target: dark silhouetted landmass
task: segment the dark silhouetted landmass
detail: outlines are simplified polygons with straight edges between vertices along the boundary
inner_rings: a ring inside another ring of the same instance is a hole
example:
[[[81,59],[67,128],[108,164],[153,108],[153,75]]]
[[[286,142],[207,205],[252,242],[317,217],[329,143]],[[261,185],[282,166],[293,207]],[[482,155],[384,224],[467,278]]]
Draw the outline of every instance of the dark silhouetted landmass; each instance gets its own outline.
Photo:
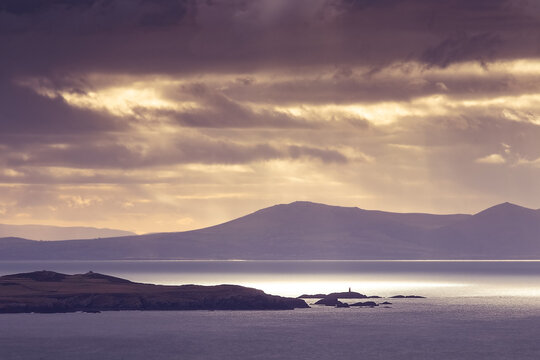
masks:
[[[530,209],[507,203],[498,205],[474,215],[459,215],[405,214],[366,210],[357,208],[331,206],[307,202],[295,202],[290,204],[276,205],[220,225],[188,232],[164,233],[88,240],[41,242],[18,239],[0,239],[0,260],[69,260],[188,259],[239,259],[298,260],[303,259],[354,260],[369,259],[373,260],[396,259],[540,259],[540,211]]]
[[[340,308],[346,308],[350,306],[348,305],[350,304],[339,301],[337,297],[328,297],[321,299],[316,302],[315,305],[319,305],[332,306]]]
[[[322,294],[303,294],[299,296],[298,297],[298,298],[311,299],[317,299],[324,298],[328,295],[320,293]]]
[[[5,237],[16,237],[34,240],[45,240],[47,241],[62,240],[89,239],[114,237],[123,236],[132,236],[136,234],[128,231],[104,228],[82,227],[66,227],[42,225],[14,225],[0,224],[0,238]]]
[[[373,307],[378,306],[378,304],[372,301],[367,301],[365,302],[359,302],[351,304],[350,306],[363,307]]]
[[[297,298],[313,299],[318,298],[319,300],[315,302],[315,305],[319,305],[330,306],[338,308],[361,307],[368,307],[372,308],[381,305],[389,305],[393,304],[387,301],[378,304],[373,301],[356,302],[351,304],[340,301],[340,299],[363,299],[382,298],[379,296],[367,296],[363,294],[356,292],[349,291],[347,292],[336,292],[328,294],[318,293],[320,294],[303,294]],[[415,295],[395,295],[390,298],[424,298],[426,297]]]
[[[367,298],[367,296],[357,292],[349,291],[347,292],[336,292],[326,295],[326,298],[333,298],[350,299]]]
[[[350,305],[342,303],[339,299],[358,299],[362,298],[363,299],[367,298],[367,296],[363,294],[356,292],[349,291],[347,292],[336,292],[325,295],[326,294],[316,294],[321,295],[321,299],[314,303],[317,305],[321,305],[341,307],[347,307]],[[311,295],[313,299],[315,295]],[[304,297],[303,294],[300,298]]]
[[[303,300],[269,295],[260,290],[233,285],[202,286],[196,285],[169,286],[135,283],[128,280],[91,272],[84,274],[69,275],[48,271],[39,271],[35,272],[0,276],[0,313],[56,313],[81,311],[88,312],[95,312],[117,310],[286,310],[309,307]]]
[[[314,299],[318,298],[321,299],[333,298],[350,299],[367,298],[369,297],[365,295],[357,292],[349,291],[347,292],[337,292],[326,294],[321,293],[317,294],[309,295],[311,294],[304,294],[298,297],[299,298]]]
[[[342,302],[340,302],[337,297],[325,297],[315,302],[315,305],[336,306]]]

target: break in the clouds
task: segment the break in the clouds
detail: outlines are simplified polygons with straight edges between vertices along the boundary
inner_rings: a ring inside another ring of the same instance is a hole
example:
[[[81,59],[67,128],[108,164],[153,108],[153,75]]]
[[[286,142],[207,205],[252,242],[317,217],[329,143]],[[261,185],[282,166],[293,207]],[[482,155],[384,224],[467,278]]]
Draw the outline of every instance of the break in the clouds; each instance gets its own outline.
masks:
[[[476,1],[386,0],[257,0],[253,1],[187,0],[4,0],[0,2],[0,211],[3,223],[40,223],[113,227],[141,232],[182,230],[213,224],[274,203],[304,200],[397,211],[473,212],[498,202],[509,201],[540,208],[540,58],[540,6],[534,1],[480,0]]]

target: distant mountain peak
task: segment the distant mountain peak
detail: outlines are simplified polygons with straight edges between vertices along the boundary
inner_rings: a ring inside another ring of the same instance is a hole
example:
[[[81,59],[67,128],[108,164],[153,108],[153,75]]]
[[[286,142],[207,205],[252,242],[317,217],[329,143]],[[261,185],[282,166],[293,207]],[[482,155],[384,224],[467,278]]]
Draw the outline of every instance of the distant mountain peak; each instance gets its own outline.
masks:
[[[309,201],[305,201],[299,200],[301,201],[295,201],[287,204],[283,204],[281,205],[289,206],[308,207],[332,207],[332,205],[330,205],[314,202]]]
[[[503,215],[520,214],[531,213],[535,211],[529,208],[524,207],[508,202],[503,202],[505,203],[498,204],[488,208],[476,214],[475,216],[482,215]]]
[[[310,201],[298,200],[300,201],[296,201],[286,204],[281,204],[276,206],[286,207],[307,208],[321,208],[328,209],[332,208],[337,209],[359,209],[358,207],[350,206],[346,206],[330,205],[322,203],[314,202]]]
[[[311,201],[300,200],[296,200],[298,201],[294,201],[286,205],[302,205],[319,204]]]
[[[503,202],[503,203],[493,206],[496,207],[513,208],[525,208],[523,207],[513,203],[507,202]]]

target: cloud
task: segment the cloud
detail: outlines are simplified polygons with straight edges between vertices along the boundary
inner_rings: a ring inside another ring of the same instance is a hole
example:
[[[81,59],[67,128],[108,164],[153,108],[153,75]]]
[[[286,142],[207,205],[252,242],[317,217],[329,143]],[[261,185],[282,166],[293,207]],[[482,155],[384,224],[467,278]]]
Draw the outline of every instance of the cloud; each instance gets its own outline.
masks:
[[[166,117],[184,126],[194,127],[223,128],[307,128],[314,126],[307,121],[284,111],[275,110],[270,107],[255,110],[249,106],[241,103],[230,98],[220,92],[214,91],[202,84],[192,84],[184,88],[190,96],[197,101],[198,107],[182,111],[168,110],[157,110],[149,113],[150,116]]]
[[[180,164],[239,164],[276,159],[302,159],[306,158],[319,160],[325,163],[343,163],[347,161],[347,157],[336,150],[299,145],[269,145],[264,143],[246,144],[238,143],[233,141],[213,140],[201,138],[144,139],[142,143],[137,143],[137,139],[128,137],[124,139],[110,137],[109,139],[100,139],[98,143],[90,141],[66,144],[61,146],[45,144],[31,146],[28,151],[22,154],[13,152],[9,152],[0,158],[9,167],[15,169],[22,167],[63,167],[79,169],[128,169],[147,168]]]
[[[180,0],[8,0],[0,1],[0,206],[6,220],[30,219],[80,222],[93,221],[99,226],[119,227],[115,219],[138,231],[175,230],[180,218],[193,218],[192,227],[208,225],[278,202],[301,199],[390,210],[453,212],[475,211],[500,199],[538,207],[540,174],[536,159],[540,159],[540,126],[539,63],[540,5],[533,1],[503,0],[410,0],[297,0],[210,1]]]
[[[476,160],[476,162],[480,163],[489,164],[501,164],[506,163],[506,160],[502,155],[498,154],[491,154],[484,157],[482,157]]]
[[[10,25],[14,26],[18,21],[23,22],[28,19],[32,19],[32,23],[26,23],[26,32],[37,28],[48,31],[55,31],[60,30],[65,26],[75,26],[74,18],[86,20],[86,22],[81,23],[77,30],[83,33],[107,30],[129,26],[136,27],[166,27],[176,24],[183,19],[193,1],[171,0],[150,1],[146,0],[134,0],[130,1],[118,0],[80,0],[76,1],[66,0],[4,0],[0,5],[0,13],[9,21],[5,23],[4,29],[10,29]],[[20,28],[15,27],[11,30],[24,31]]]
[[[452,63],[466,61],[475,60],[484,64],[496,58],[497,51],[498,47],[502,45],[503,41],[500,37],[494,34],[486,33],[470,35],[463,34],[445,39],[438,44],[427,49],[425,51],[421,58],[422,62],[432,65],[436,65],[441,67],[445,67]]]
[[[532,160],[531,160],[523,158],[520,158],[517,163],[518,165],[535,167],[538,168],[540,168],[540,157]]]
[[[345,0],[278,2],[273,0],[239,1],[194,1],[166,0],[155,2],[146,0],[26,1],[6,0],[0,9],[0,42],[13,45],[5,49],[9,54],[0,60],[1,67],[12,74],[48,74],[74,72],[182,73],[251,72],[261,69],[307,68],[321,65],[354,66],[363,65],[377,70],[391,64],[416,61],[432,66],[447,66],[453,63],[471,60],[489,63],[501,59],[514,59],[537,55],[536,39],[540,31],[537,7],[533,2],[501,1],[475,1],[475,6],[464,0],[437,2],[427,0],[359,2]]]
[[[301,158],[305,156],[310,157],[321,160],[326,163],[334,163],[332,162],[341,163],[346,163],[348,160],[346,156],[337,151],[333,150],[323,149],[312,147],[305,147],[293,145],[295,146],[289,146],[288,151],[289,155],[294,159]]]
[[[60,98],[53,99],[42,97],[31,90],[8,83],[1,83],[0,88],[0,138],[9,142],[9,137],[14,141],[21,141],[12,137],[17,136],[31,137],[37,135],[48,135],[52,137],[57,137],[61,134],[98,133],[106,131],[116,131],[125,130],[130,126],[120,119],[87,109],[74,108]]]

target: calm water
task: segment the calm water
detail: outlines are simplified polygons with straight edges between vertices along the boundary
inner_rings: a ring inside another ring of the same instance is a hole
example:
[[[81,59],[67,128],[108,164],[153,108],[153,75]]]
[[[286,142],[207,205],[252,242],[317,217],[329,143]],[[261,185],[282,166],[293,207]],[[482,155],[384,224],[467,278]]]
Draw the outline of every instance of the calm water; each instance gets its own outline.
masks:
[[[18,359],[90,359],[275,359],[320,360],[341,359],[476,359],[540,359],[540,310],[538,306],[526,301],[514,301],[512,305],[493,299],[486,302],[475,297],[462,300],[451,299],[395,301],[392,308],[357,309],[314,308],[290,311],[244,312],[225,311],[163,312],[110,312],[98,314],[25,314],[0,316],[0,358],[5,360]]]
[[[540,359],[540,262],[449,262],[277,261],[123,261],[117,262],[0,262],[0,274],[48,269],[68,273],[78,273],[92,270],[140,281],[167,284],[197,283],[202,284],[234,283],[257,287],[275,294],[296,296],[302,293],[343,291],[350,287],[359,292],[387,296],[399,293],[425,295],[428,299],[392,299],[391,307],[339,309],[315,306],[310,309],[283,311],[106,312],[99,314],[0,314],[0,359],[206,359],[443,359]]]

